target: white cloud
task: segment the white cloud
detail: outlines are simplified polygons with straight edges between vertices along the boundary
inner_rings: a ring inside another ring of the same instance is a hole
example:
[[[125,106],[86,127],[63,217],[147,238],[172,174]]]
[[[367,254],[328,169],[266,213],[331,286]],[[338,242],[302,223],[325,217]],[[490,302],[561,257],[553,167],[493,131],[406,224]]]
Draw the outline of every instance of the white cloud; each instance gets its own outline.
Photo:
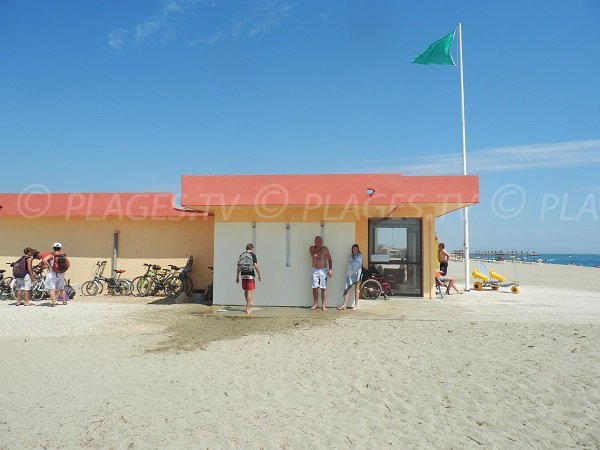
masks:
[[[207,45],[213,45],[217,43],[226,37],[226,34],[223,32],[219,32],[210,36],[193,40],[188,43],[189,46],[192,47],[202,44]]]
[[[138,25],[135,28],[135,42],[140,43],[146,40],[152,39],[157,32],[161,29],[162,25],[160,21],[156,20],[152,20]]]
[[[212,35],[190,41],[188,45],[193,46],[200,44],[213,45],[227,38],[235,39],[248,38],[252,38],[264,33],[268,32],[280,26],[293,15],[293,11],[294,5],[278,1],[272,1],[268,2],[258,2],[257,6],[253,6],[248,9],[238,12],[237,18],[233,21],[229,30],[222,30],[217,32]]]
[[[120,30],[115,30],[109,33],[109,37],[108,44],[117,50],[121,49],[128,34],[127,30],[119,29]]]
[[[140,45],[147,41],[151,41],[163,43],[176,36],[179,27],[178,18],[194,14],[202,7],[206,9],[215,7],[221,4],[220,0],[161,0],[159,10],[144,20],[128,29],[113,30],[109,34],[108,44],[112,47],[119,50],[129,44]],[[231,19],[230,26],[203,37],[188,40],[188,46],[193,47],[199,45],[213,45],[225,39],[251,38],[267,32],[278,27],[292,16],[294,5],[281,0],[258,0],[251,2],[238,2],[238,10],[234,12],[236,19]]]
[[[160,10],[155,14],[128,30],[124,29],[113,30],[109,34],[108,44],[119,51],[127,42],[129,35],[133,36],[133,44],[139,45],[146,41],[155,39],[155,37],[159,36],[158,42],[164,43],[176,34],[175,30],[177,27],[177,17],[194,13],[199,0],[162,0]]]
[[[252,37],[268,31],[273,28],[278,27],[281,23],[289,18],[291,14],[293,6],[289,4],[280,7],[278,6],[272,9],[268,10],[260,18],[260,16],[249,25],[248,36]]]
[[[518,170],[569,167],[600,164],[600,140],[587,140],[556,143],[502,147],[476,151],[467,152],[467,167],[468,173],[513,171]],[[462,174],[462,156],[458,148],[456,154],[452,154],[396,159],[373,161],[379,168],[372,171],[396,171],[406,175],[449,175]]]

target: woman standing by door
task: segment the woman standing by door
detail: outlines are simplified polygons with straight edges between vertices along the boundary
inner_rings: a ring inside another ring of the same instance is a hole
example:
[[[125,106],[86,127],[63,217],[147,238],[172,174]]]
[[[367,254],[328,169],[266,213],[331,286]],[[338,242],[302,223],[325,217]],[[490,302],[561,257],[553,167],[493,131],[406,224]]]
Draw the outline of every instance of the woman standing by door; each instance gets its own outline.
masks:
[[[345,310],[351,291],[354,290],[354,306],[349,308],[358,309],[358,304],[360,292],[360,284],[362,273],[363,257],[358,245],[354,244],[352,247],[345,279],[345,289],[343,297],[343,304],[336,309]]]

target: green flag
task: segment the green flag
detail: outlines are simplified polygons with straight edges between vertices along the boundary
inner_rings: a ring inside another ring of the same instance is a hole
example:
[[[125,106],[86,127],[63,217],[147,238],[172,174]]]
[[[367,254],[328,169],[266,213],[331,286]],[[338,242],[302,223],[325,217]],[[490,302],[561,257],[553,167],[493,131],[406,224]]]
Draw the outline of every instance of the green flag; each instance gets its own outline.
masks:
[[[455,30],[449,34],[433,43],[422,53],[415,58],[411,63],[416,64],[434,64],[455,65],[455,64],[450,54],[450,50],[455,34]]]

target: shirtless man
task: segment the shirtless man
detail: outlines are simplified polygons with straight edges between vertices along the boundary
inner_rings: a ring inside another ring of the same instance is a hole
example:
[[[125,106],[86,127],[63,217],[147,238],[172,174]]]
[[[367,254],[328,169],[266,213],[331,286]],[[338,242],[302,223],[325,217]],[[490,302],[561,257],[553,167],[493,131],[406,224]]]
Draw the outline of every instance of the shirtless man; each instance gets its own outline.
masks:
[[[449,257],[449,253],[445,250],[445,246],[444,243],[439,243],[438,246],[438,258],[440,262],[440,265],[439,270],[444,276],[447,275]]]
[[[321,296],[322,310],[326,310],[326,296],[327,278],[333,276],[333,267],[332,258],[327,247],[323,246],[323,241],[321,236],[316,236],[314,240],[314,245],[310,247],[309,251],[312,259],[312,277],[313,299],[312,311],[318,307],[318,290],[321,289]]]

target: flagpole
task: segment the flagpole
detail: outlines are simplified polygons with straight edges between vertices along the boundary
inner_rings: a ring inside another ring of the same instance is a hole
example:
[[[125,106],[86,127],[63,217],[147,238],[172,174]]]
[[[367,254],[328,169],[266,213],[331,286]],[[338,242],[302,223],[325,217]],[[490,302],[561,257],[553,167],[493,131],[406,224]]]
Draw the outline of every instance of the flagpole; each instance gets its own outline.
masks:
[[[462,26],[460,21],[458,25],[459,49],[460,86],[461,106],[462,143],[463,176],[467,176],[466,151],[466,142],[465,119],[464,94],[463,66],[462,45]],[[470,262],[469,247],[469,236],[468,213],[468,208],[466,205],[463,209],[464,225],[464,247],[465,269],[465,291],[470,291],[470,270],[469,266]]]

